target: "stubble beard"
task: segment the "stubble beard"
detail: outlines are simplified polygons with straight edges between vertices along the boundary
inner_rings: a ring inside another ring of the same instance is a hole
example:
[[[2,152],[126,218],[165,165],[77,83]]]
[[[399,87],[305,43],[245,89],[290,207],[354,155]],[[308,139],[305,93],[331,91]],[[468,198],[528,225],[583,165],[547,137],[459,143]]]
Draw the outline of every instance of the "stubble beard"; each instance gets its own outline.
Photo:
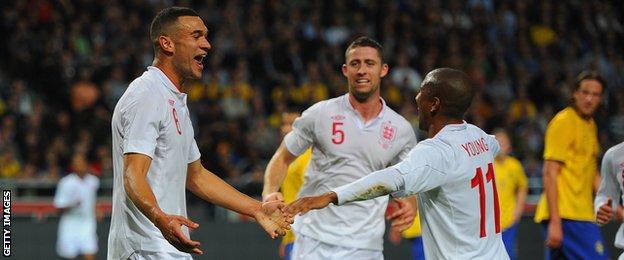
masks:
[[[349,92],[358,102],[363,103],[369,99],[375,93],[379,87],[378,85],[377,87],[373,87],[370,91],[366,92],[361,92],[356,90],[355,87],[351,87]]]

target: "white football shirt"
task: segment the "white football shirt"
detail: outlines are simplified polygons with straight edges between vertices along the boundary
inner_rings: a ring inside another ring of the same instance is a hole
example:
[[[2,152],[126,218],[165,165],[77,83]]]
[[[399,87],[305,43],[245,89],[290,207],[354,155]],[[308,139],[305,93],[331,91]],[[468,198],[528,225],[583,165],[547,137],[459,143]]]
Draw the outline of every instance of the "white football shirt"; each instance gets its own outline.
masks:
[[[113,168],[114,172],[113,203],[112,217],[108,243],[108,259],[127,259],[134,251],[163,252],[181,253],[167,242],[153,223],[146,218],[131,201],[126,194],[123,182],[123,158],[125,154],[132,153],[145,154],[152,159],[147,176],[147,180],[161,209],[168,214],[186,216],[185,188],[188,164],[200,158],[200,153],[195,140],[186,100],[187,95],[179,91],[160,69],[149,66],[147,71],[131,83],[115,107],[112,119]],[[184,232],[188,237],[188,229],[183,227]]]
[[[72,241],[76,238],[87,239],[91,241],[97,241],[96,226],[96,205],[97,191],[99,187],[99,179],[91,174],[87,174],[81,179],[77,174],[72,173],[62,178],[61,178],[57,186],[54,199],[54,206],[58,208],[65,208],[70,207],[62,214],[59,222],[58,235],[58,241]]]
[[[600,206],[601,206],[607,202],[609,198],[612,198],[612,208],[616,210],[619,200],[624,201],[624,142],[609,148],[602,159],[601,168],[601,183],[594,202],[595,212],[596,214]],[[616,234],[614,245],[619,248],[624,248],[624,224],[621,224]]]
[[[361,117],[348,100],[348,94],[339,97],[317,103],[305,111],[293,124],[293,129],[284,139],[285,146],[293,155],[299,155],[312,145],[312,157],[309,165],[305,172],[304,183],[299,193],[299,197],[322,194],[336,187],[353,182],[371,172],[390,166],[405,157],[416,141],[414,132],[408,121],[385,105],[384,100],[382,110],[376,118],[364,123]],[[384,215],[388,200],[387,196],[372,200],[358,202],[341,207],[331,206],[327,208],[310,212],[302,216],[297,216],[293,227],[296,232],[326,243],[340,246],[376,250],[383,250],[383,234],[385,230]]]
[[[393,196],[403,196],[418,194],[420,217],[425,255],[427,259],[509,259],[503,244],[500,232],[500,219],[493,165],[494,158],[500,148],[494,137],[485,133],[478,127],[465,123],[447,125],[432,138],[422,141],[411,151],[406,159],[394,166],[374,173],[352,184],[335,189],[339,205],[352,201],[365,199],[393,192]]]

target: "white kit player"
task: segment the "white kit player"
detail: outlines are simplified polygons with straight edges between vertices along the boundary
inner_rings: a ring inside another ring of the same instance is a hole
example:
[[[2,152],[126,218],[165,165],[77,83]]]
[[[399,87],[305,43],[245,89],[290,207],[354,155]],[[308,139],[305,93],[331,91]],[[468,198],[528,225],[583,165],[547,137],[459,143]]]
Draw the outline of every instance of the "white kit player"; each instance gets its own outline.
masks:
[[[614,210],[617,206],[620,200],[624,201],[624,142],[623,142],[608,149],[603,158],[601,166],[601,183],[595,199],[594,204],[596,215],[596,222],[600,224],[605,224],[610,221],[614,214]],[[614,245],[619,248],[624,249],[624,224],[619,227],[619,228],[616,234]],[[624,258],[624,254],[621,254],[618,259],[623,260]]]
[[[410,124],[401,116],[386,105],[379,93],[380,80],[388,73],[388,65],[383,63],[381,47],[376,41],[366,37],[360,37],[351,43],[345,53],[346,63],[343,67],[342,71],[348,81],[349,93],[339,97],[317,103],[303,112],[302,116],[294,121],[293,130],[285,136],[283,142],[267,166],[263,196],[265,201],[279,200],[283,197],[278,191],[285,177],[288,165],[298,156],[312,146],[312,160],[305,172],[304,183],[298,197],[322,194],[342,185],[354,182],[370,172],[387,167],[400,161],[416,143],[415,134]],[[354,203],[341,207],[332,206],[295,219],[293,227],[296,237],[291,257],[297,259],[383,259],[383,234],[385,230],[384,214],[388,201],[388,195],[371,200]],[[402,230],[409,227],[415,215],[415,200],[412,196],[412,201],[399,200],[400,210],[393,217],[393,226]]]
[[[434,70],[427,75],[416,98],[419,114],[419,128],[428,131],[429,138],[417,144],[403,161],[389,168],[372,173],[353,183],[333,189],[328,193],[315,197],[302,198],[288,206],[286,211],[292,214],[305,213],[311,209],[323,208],[331,203],[348,206],[352,202],[372,199],[388,194],[399,196],[418,194],[419,209],[425,255],[426,259],[509,259],[501,238],[499,220],[499,208],[492,162],[500,147],[494,137],[485,133],[477,127],[462,120],[463,116],[470,105],[474,94],[466,74],[454,69],[443,68]]]
[[[97,191],[99,187],[99,179],[87,172],[88,163],[82,154],[75,154],[72,158],[72,166],[73,172],[60,179],[55,193],[54,202],[54,206],[61,211],[61,217],[59,223],[57,243],[57,252],[60,257],[69,259],[73,259],[81,256],[85,259],[95,259],[95,255],[98,250],[96,228],[96,205]]]
[[[284,235],[290,220],[278,210],[279,203],[261,203],[238,191],[201,165],[200,152],[196,143],[183,86],[188,79],[200,79],[203,69],[202,61],[211,47],[207,39],[208,30],[196,11],[181,7],[170,7],[161,11],[154,19],[149,30],[155,51],[154,65],[131,83],[116,105],[111,122],[114,178],[112,215],[108,243],[108,259],[193,259],[189,253],[202,254],[199,242],[190,239],[189,230],[200,226],[187,218],[185,191],[189,190],[202,199],[253,218],[273,237]]]

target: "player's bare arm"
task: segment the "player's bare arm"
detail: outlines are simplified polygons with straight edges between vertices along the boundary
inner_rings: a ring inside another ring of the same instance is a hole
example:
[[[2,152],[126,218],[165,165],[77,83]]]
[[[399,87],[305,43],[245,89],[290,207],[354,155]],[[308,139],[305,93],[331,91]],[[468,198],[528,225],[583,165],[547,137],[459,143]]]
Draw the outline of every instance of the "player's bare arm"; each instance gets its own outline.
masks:
[[[516,194],[517,201],[516,206],[516,208],[514,212],[514,223],[515,223],[519,222],[521,218],[523,213],[527,195],[528,193],[528,187],[522,187],[524,188],[519,188]]]
[[[196,160],[188,165],[187,181],[186,188],[199,197],[205,200],[234,211],[255,218],[272,239],[284,235],[286,230],[289,229],[293,219],[288,215],[283,213],[282,209],[284,206],[283,202],[277,201],[262,203],[240,192],[228,184],[220,178],[202,166],[200,160]]]
[[[285,146],[283,141],[267,165],[264,180],[263,192],[262,193],[263,201],[283,201],[283,195],[278,191],[283,182],[286,176],[289,165],[296,159],[295,155],[291,154]]]
[[[333,192],[329,192],[318,196],[313,196],[300,198],[290,204],[285,208],[285,212],[293,215],[298,214],[302,215],[313,209],[321,209],[327,207],[330,203],[337,204],[338,201],[337,194]]]
[[[563,238],[563,234],[559,212],[558,201],[557,176],[560,174],[562,163],[557,161],[549,160],[544,161],[544,171],[543,178],[544,186],[549,212],[548,234],[545,245],[551,248],[556,248],[560,247]]]
[[[391,225],[396,231],[401,232],[405,230],[410,227],[416,215],[417,209],[417,203],[416,196],[412,196],[405,198],[398,198],[394,199],[397,204],[397,209],[387,218],[392,221]]]
[[[124,168],[123,172],[124,182],[124,187],[127,195],[133,203],[162,233],[165,239],[179,250],[187,253],[204,254],[199,247],[200,243],[187,238],[181,230],[181,226],[184,225],[192,229],[197,228],[199,225],[182,216],[176,215],[170,215],[163,212],[158,205],[152,190],[148,183],[146,178],[151,162],[151,158],[142,154],[128,154],[124,156]]]

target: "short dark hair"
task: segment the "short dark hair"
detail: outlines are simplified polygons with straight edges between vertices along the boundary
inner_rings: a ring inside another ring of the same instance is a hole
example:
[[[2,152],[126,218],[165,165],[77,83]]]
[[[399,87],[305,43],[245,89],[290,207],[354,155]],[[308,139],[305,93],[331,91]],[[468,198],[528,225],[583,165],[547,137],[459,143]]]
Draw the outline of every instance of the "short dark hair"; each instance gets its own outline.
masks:
[[[347,56],[349,52],[350,51],[355,48],[360,47],[371,47],[377,50],[378,53],[382,64],[384,60],[383,55],[383,48],[381,44],[373,39],[366,36],[361,36],[352,41],[348,47],[345,52],[345,60],[347,60]]]
[[[422,85],[421,90],[428,98],[432,98],[436,97],[440,99],[441,105],[440,113],[448,117],[459,119],[463,118],[466,112],[471,105],[474,94],[474,90],[471,85],[468,76],[463,72],[459,70],[448,68],[439,68],[428,73],[425,78]]]
[[[606,82],[604,79],[598,72],[589,70],[587,71],[583,71],[577,76],[576,83],[574,87],[573,91],[578,91],[583,80],[595,80],[599,82],[601,85],[602,89],[602,93],[606,87]]]
[[[161,35],[166,35],[169,27],[176,22],[179,17],[186,16],[191,16],[200,17],[194,10],[184,7],[170,7],[162,10],[156,15],[151,23],[149,34],[155,50],[158,50],[160,47],[158,39]]]

